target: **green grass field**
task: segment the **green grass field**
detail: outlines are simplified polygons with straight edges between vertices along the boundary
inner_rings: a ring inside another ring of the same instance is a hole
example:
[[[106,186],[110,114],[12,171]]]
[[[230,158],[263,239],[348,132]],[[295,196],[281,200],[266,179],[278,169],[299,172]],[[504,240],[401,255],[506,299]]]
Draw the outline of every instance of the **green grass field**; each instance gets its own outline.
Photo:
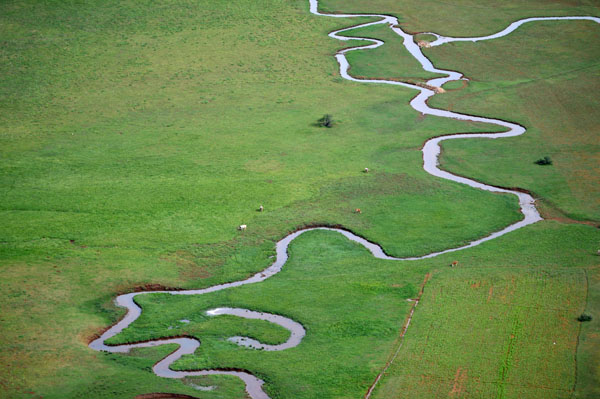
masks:
[[[407,89],[351,83],[340,79],[333,53],[346,45],[326,37],[329,31],[365,20],[338,20],[310,15],[305,0],[172,1],[160,2],[107,1],[71,2],[6,1],[0,4],[0,290],[0,398],[128,398],[155,392],[181,393],[201,398],[245,398],[243,383],[232,377],[205,377],[176,382],[154,376],[150,367],[175,348],[138,349],[127,355],[95,352],[87,347],[89,340],[124,314],[111,303],[115,296],[143,286],[198,288],[243,278],[269,265],[276,240],[299,227],[315,224],[342,225],[377,243],[393,256],[413,256],[456,247],[520,219],[515,198],[491,194],[431,177],[422,170],[420,147],[428,137],[461,132],[494,131],[496,127],[421,116],[407,105],[416,92]],[[499,41],[476,44],[451,44],[425,51],[438,67],[462,70],[472,80],[467,87],[432,99],[431,105],[512,120],[529,127],[525,136],[508,140],[451,142],[444,147],[443,167],[490,183],[523,187],[540,196],[543,211],[558,221],[545,221],[469,250],[419,262],[380,261],[336,233],[310,232],[293,242],[285,271],[263,283],[199,297],[142,296],[143,316],[112,343],[188,334],[201,339],[200,350],[175,364],[180,370],[213,367],[247,368],[266,381],[265,389],[272,398],[361,398],[398,344],[397,337],[425,275],[432,273],[397,359],[375,392],[376,397],[592,397],[599,393],[598,255],[599,229],[567,223],[572,219],[599,222],[597,123],[597,27],[579,23],[560,23],[566,36],[550,41],[555,24],[526,26]],[[484,3],[426,4],[381,0],[370,2],[326,0],[321,7],[326,10],[382,12],[397,15],[409,31],[433,31],[455,35],[493,33],[519,17],[538,15],[600,14],[593,2],[576,4],[532,2],[526,7],[509,1],[492,14]],[[388,43],[376,51],[349,53],[353,75],[423,82],[434,75],[423,73],[386,28],[375,27],[347,33],[385,39]],[[207,320],[201,313],[210,307],[227,305],[282,314],[302,323],[308,332],[300,347],[272,353],[241,349],[224,340],[231,335],[249,335],[270,343],[284,342],[286,332],[267,323],[223,316]],[[315,122],[327,112],[337,121],[333,130],[316,127]],[[550,167],[535,166],[532,161],[547,154],[556,161]],[[574,320],[584,309],[595,316],[592,322],[581,325]],[[465,336],[485,347],[486,356],[466,345]],[[191,384],[217,385],[212,392],[197,391]],[[249,225],[243,234],[235,229],[241,223]],[[459,269],[447,267],[459,259]]]
[[[505,186],[526,188],[542,199],[542,206],[548,216],[565,216],[573,219],[600,222],[600,189],[597,183],[600,179],[600,149],[597,126],[600,121],[597,111],[600,103],[592,93],[599,87],[600,68],[598,39],[600,35],[600,24],[574,21],[570,25],[560,21],[553,24],[548,22],[525,25],[513,33],[510,41],[491,41],[469,46],[452,45],[428,50],[433,60],[445,66],[453,65],[473,80],[465,89],[447,93],[431,103],[435,106],[487,115],[518,121],[529,129],[525,135],[496,143],[474,140],[462,143],[450,142],[445,146],[448,156],[441,161],[445,168],[486,181],[492,181]],[[549,155],[554,164],[547,167],[536,166],[533,161]],[[500,60],[511,57],[516,61],[514,65],[500,66]],[[494,175],[483,170],[499,170]],[[562,29],[561,35],[555,35],[556,29]]]
[[[565,397],[571,395],[575,380],[574,367],[578,336],[578,323],[573,316],[584,309],[585,301],[585,279],[584,270],[567,268],[537,269],[514,267],[482,267],[476,269],[444,270],[434,276],[418,308],[418,313],[393,368],[378,391],[380,398],[448,397],[529,398]]]

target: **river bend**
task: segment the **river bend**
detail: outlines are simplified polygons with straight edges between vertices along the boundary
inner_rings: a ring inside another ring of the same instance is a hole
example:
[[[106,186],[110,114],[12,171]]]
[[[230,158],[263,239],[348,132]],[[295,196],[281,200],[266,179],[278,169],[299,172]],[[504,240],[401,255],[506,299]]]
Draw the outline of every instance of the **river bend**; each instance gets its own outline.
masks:
[[[492,139],[518,136],[525,133],[525,128],[515,123],[432,108],[427,105],[427,100],[437,93],[436,89],[450,81],[463,79],[463,75],[456,71],[437,69],[425,55],[415,41],[414,37],[401,29],[397,18],[389,15],[369,14],[325,14],[318,11],[318,0],[309,0],[310,12],[315,15],[337,18],[375,17],[379,20],[331,32],[329,36],[342,41],[359,40],[370,43],[363,46],[345,49],[335,54],[341,76],[347,80],[360,83],[393,85],[417,90],[418,94],[410,101],[410,107],[423,114],[460,120],[494,124],[506,128],[504,132],[494,133],[456,134],[432,138],[425,143],[422,149],[424,170],[434,176],[490,192],[513,194],[518,197],[523,219],[485,237],[473,241],[466,245],[417,257],[397,258],[387,255],[380,246],[343,229],[321,227],[309,228],[291,233],[276,244],[276,258],[274,263],[266,269],[244,280],[222,284],[198,290],[168,291],[151,291],[130,293],[118,296],[115,301],[117,305],[126,309],[127,313],[120,321],[111,327],[89,345],[93,350],[124,353],[133,348],[150,347],[168,344],[177,344],[179,348],[153,366],[153,372],[160,377],[180,379],[189,376],[212,375],[235,375],[245,382],[246,390],[252,399],[269,399],[262,387],[265,382],[245,370],[218,370],[174,371],[169,366],[184,355],[193,354],[201,344],[199,340],[190,337],[162,339],[139,343],[118,345],[106,345],[105,341],[115,336],[135,321],[141,314],[141,309],[135,302],[136,296],[157,293],[176,295],[201,295],[263,281],[281,271],[288,258],[287,252],[289,244],[300,235],[310,230],[327,230],[337,232],[368,249],[374,257],[387,260],[408,261],[428,258],[472,247],[533,223],[542,219],[535,206],[534,198],[527,193],[491,186],[439,169],[440,144],[447,140],[471,138],[487,138]],[[358,79],[349,74],[349,65],[345,54],[351,51],[373,49],[385,44],[381,40],[358,37],[341,36],[340,33],[377,24],[385,24],[403,40],[404,46],[426,71],[447,75],[442,77],[429,80],[425,87],[402,82],[380,79]],[[291,332],[287,342],[277,345],[268,345],[246,337],[229,337],[229,341],[243,347],[273,351],[282,350],[299,345],[306,332],[301,324],[282,316],[236,308],[216,308],[206,312],[207,316],[231,315],[244,318],[265,320],[277,324]],[[524,23],[551,20],[589,20],[600,24],[600,18],[583,16],[579,17],[558,17],[526,18],[513,23],[504,30],[489,36],[470,38],[451,38],[432,33],[437,39],[429,45],[436,46],[451,42],[464,41],[474,42],[502,37],[512,32]]]

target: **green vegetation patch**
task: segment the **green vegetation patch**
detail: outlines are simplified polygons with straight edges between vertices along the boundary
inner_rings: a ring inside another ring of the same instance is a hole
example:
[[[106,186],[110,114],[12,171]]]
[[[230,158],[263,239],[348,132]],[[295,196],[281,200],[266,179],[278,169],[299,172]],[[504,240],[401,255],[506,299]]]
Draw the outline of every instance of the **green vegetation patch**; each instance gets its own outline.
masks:
[[[114,344],[179,335],[192,335],[201,341],[201,346],[194,355],[186,356],[172,366],[178,370],[192,370],[210,368],[226,368],[247,369],[267,382],[265,388],[271,397],[313,398],[318,397],[358,397],[365,392],[373,377],[392,351],[411,304],[407,299],[416,296],[424,276],[423,268],[407,262],[384,261],[376,259],[363,247],[346,239],[341,234],[321,231],[311,231],[303,234],[290,245],[290,258],[280,273],[263,282],[199,296],[175,296],[164,294],[138,295],[137,301],[143,309],[142,316],[123,332],[110,341]],[[289,335],[286,330],[263,321],[251,321],[229,316],[207,317],[204,311],[223,306],[236,307],[283,315],[302,324],[306,330],[306,335],[299,346],[287,350],[270,352],[243,348],[225,340],[232,336],[249,336],[265,343],[275,344],[284,342]],[[187,318],[191,323],[180,323],[181,318]]]
[[[600,102],[592,89],[598,86],[600,74],[598,37],[600,25],[589,21],[550,21],[526,24],[504,38],[476,43],[454,43],[427,50],[427,54],[439,66],[459,70],[472,80],[466,89],[434,97],[431,101],[432,106],[473,114],[491,116],[519,123],[529,129],[523,136],[499,140],[460,140],[444,143],[443,168],[493,184],[529,189],[539,198],[545,216],[595,221],[600,221],[600,168],[600,151],[598,130]],[[551,158],[552,166],[539,167],[533,163],[547,156]]]
[[[583,270],[561,269],[491,268],[479,269],[465,268],[447,270],[434,275],[416,311],[413,323],[398,357],[401,361],[395,363],[378,392],[376,397],[421,397],[446,397],[547,398],[550,391],[555,393],[572,391],[575,383],[575,360],[573,355],[577,349],[579,327],[576,318],[585,304],[585,276]]]
[[[402,38],[391,30],[387,24],[379,24],[363,28],[355,29],[342,33],[345,36],[372,38],[383,40],[385,44],[377,48],[364,51],[351,51],[345,55],[351,67],[350,74],[357,78],[367,78],[392,79],[412,83],[424,82],[430,79],[444,75],[431,73],[423,70],[420,64],[408,51],[404,46]],[[389,75],[390,70],[393,74]]]

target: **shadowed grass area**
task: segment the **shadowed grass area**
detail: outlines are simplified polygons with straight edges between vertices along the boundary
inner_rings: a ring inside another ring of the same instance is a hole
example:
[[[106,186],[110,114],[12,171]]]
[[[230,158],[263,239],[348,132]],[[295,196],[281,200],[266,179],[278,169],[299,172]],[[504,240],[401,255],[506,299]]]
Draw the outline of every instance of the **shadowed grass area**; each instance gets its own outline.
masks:
[[[586,305],[583,312],[590,315],[594,315],[591,321],[580,323],[580,332],[578,349],[576,354],[578,363],[577,372],[577,389],[574,396],[578,398],[587,398],[600,395],[600,386],[597,381],[600,381],[600,368],[597,363],[596,359],[600,356],[600,321],[597,315],[600,314],[600,269],[597,264],[596,267],[587,269],[586,278]]]

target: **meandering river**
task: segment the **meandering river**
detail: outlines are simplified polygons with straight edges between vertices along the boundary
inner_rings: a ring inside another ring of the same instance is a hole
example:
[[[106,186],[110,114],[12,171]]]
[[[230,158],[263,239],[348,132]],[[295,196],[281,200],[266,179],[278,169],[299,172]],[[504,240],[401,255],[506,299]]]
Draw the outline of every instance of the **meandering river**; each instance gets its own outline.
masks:
[[[388,256],[379,245],[370,242],[346,230],[323,227],[307,228],[288,235],[276,244],[276,260],[271,266],[245,280],[217,285],[199,290],[138,292],[121,295],[116,298],[116,304],[127,309],[126,316],[88,345],[94,350],[110,352],[127,352],[133,348],[151,347],[168,344],[178,344],[178,349],[157,363],[152,369],[159,377],[180,379],[189,376],[212,375],[232,375],[241,378],[246,383],[246,390],[252,399],[269,399],[262,387],[265,382],[245,370],[219,370],[175,371],[170,368],[171,364],[185,355],[194,353],[201,343],[195,338],[170,338],[132,344],[116,345],[107,345],[105,341],[115,336],[135,321],[141,315],[142,309],[134,302],[137,296],[158,293],[167,293],[173,295],[202,295],[239,286],[261,282],[281,271],[288,259],[287,250],[290,243],[301,234],[313,230],[327,230],[337,232],[367,248],[375,258],[402,261],[423,259],[472,247],[533,223],[542,219],[535,206],[535,201],[529,194],[488,185],[439,169],[440,144],[447,140],[471,138],[488,138],[492,139],[517,136],[525,133],[525,128],[515,123],[494,119],[457,113],[429,107],[426,101],[437,93],[436,89],[450,81],[463,79],[463,75],[455,71],[438,69],[424,55],[412,36],[401,29],[397,18],[389,15],[367,14],[326,14],[318,12],[318,0],[309,0],[311,13],[320,16],[339,18],[374,17],[379,20],[331,32],[328,36],[340,40],[360,40],[368,43],[364,46],[346,49],[338,52],[335,56],[338,62],[341,76],[350,81],[366,84],[383,84],[400,86],[416,90],[418,94],[410,102],[411,107],[423,114],[468,121],[489,123],[504,127],[506,131],[499,133],[456,134],[433,138],[427,141],[422,149],[424,170],[434,176],[487,191],[512,194],[518,197],[523,219],[500,230],[463,246],[429,254],[420,257],[398,258]],[[405,48],[421,65],[424,70],[446,76],[429,80],[426,88],[402,82],[378,79],[356,79],[349,74],[349,65],[345,54],[351,51],[359,51],[376,48],[384,44],[381,40],[357,37],[341,36],[342,32],[378,24],[388,25],[391,30],[401,37]],[[225,314],[244,318],[265,320],[277,324],[291,332],[287,342],[277,345],[268,345],[246,337],[230,337],[228,340],[240,346],[271,351],[283,350],[299,345],[306,332],[302,325],[283,316],[235,308],[215,308],[205,313],[214,317]],[[478,41],[495,39],[509,34],[524,23],[547,20],[589,20],[600,23],[600,17],[572,17],[527,18],[515,22],[502,31],[492,35],[474,38],[451,38],[432,33],[437,39],[429,45],[434,46],[457,41]]]

